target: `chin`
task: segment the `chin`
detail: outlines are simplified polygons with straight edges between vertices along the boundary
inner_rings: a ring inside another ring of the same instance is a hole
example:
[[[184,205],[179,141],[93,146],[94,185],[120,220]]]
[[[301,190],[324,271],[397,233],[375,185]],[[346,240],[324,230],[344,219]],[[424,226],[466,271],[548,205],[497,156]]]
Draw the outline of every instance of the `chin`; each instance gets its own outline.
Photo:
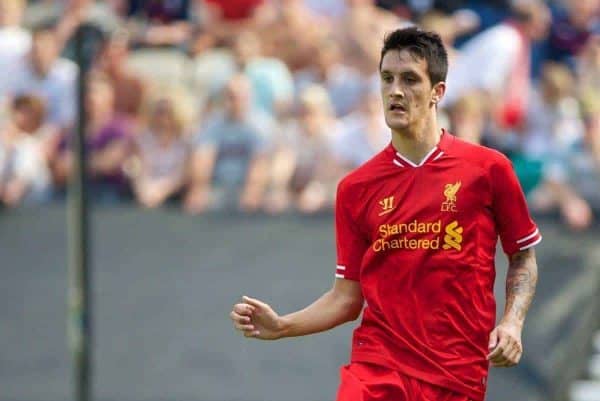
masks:
[[[393,130],[403,130],[410,126],[409,125],[408,122],[403,121],[393,120],[386,119],[386,123],[389,128]]]

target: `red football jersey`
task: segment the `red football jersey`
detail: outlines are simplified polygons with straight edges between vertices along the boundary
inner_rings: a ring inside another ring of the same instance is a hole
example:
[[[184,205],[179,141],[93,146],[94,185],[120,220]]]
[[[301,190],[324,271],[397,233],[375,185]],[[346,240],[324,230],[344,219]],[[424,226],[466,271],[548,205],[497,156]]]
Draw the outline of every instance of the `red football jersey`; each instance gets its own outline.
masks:
[[[499,235],[504,251],[509,255],[535,245],[541,241],[541,236],[528,211],[524,195],[509,160],[497,151],[467,143],[444,131],[439,143],[418,166],[399,154],[391,144],[375,157],[343,179],[338,188],[336,210],[337,264],[336,277],[359,281],[366,303],[361,324],[354,332],[352,348],[352,361],[374,363],[392,368],[421,380],[465,394],[476,400],[484,399],[488,367],[487,355],[489,335],[495,325],[495,301],[493,291],[495,276],[495,251]]]

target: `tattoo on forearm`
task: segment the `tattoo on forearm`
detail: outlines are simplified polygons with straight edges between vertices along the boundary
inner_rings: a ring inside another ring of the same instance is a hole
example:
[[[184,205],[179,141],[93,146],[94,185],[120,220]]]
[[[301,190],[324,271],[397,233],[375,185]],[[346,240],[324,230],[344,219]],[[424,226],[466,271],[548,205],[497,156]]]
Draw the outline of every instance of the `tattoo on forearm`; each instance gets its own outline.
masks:
[[[505,316],[516,318],[518,321],[523,322],[534,295],[537,281],[537,267],[534,250],[529,249],[512,255],[509,266],[506,282],[506,297]]]

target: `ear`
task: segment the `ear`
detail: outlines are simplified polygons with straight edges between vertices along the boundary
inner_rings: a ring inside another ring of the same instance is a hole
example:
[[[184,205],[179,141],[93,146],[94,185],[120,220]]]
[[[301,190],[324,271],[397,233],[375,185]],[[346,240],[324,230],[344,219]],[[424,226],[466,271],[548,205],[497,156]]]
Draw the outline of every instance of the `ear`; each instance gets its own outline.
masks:
[[[433,86],[431,94],[431,103],[432,105],[436,105],[440,102],[444,95],[446,90],[446,83],[444,82],[439,82]]]

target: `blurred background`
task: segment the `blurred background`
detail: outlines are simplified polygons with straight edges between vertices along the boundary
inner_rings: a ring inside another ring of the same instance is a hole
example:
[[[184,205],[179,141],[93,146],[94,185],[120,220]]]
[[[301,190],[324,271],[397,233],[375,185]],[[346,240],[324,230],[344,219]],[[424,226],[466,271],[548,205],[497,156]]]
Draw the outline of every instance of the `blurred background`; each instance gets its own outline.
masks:
[[[97,400],[300,401],[334,400],[340,365],[347,362],[352,324],[323,335],[268,344],[244,341],[236,335],[227,318],[231,306],[243,294],[260,297],[283,313],[305,306],[331,286],[335,263],[332,211],[337,181],[390,143],[390,133],[383,120],[378,72],[380,46],[386,31],[415,24],[440,34],[449,51],[448,91],[438,111],[442,126],[463,139],[499,149],[511,159],[545,239],[539,247],[540,284],[525,332],[526,355],[519,368],[493,371],[487,400],[600,401],[600,248],[600,0],[108,0],[0,0],[0,311],[0,401],[72,400],[73,375],[67,338],[67,193],[75,158],[72,148],[79,116],[86,120],[87,183],[92,207],[90,227],[94,325],[93,389]],[[498,256],[498,310],[502,310],[506,262]],[[78,75],[84,77],[84,115],[78,116]],[[83,38],[83,58],[75,59],[76,32]]]

